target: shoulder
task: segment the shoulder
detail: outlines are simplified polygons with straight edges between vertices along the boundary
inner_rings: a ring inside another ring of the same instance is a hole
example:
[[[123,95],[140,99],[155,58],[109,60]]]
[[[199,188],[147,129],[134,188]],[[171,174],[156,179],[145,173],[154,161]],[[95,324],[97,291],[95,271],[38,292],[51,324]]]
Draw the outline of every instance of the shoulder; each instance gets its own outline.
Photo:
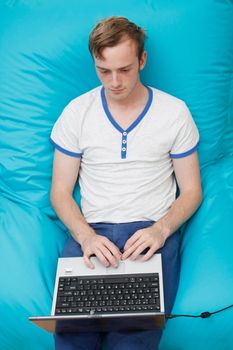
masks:
[[[100,99],[100,96],[101,86],[99,86],[85,93],[80,95],[72,100],[71,99],[70,103],[64,108],[71,111],[72,112],[79,113],[79,114],[86,111],[90,106],[91,105],[95,103],[99,103]]]
[[[187,108],[187,106],[185,102],[181,99],[164,91],[160,90],[156,88],[150,87],[151,88],[153,92],[153,96],[154,102],[158,104],[159,107],[165,108],[168,110],[173,110],[173,112],[179,112]]]
[[[185,101],[168,93],[163,91],[156,88],[151,88],[153,92],[153,109],[158,112],[158,116],[161,120],[162,124],[164,123],[166,126],[170,126],[182,123],[186,123],[188,120],[192,119],[191,113]]]
[[[100,94],[101,86],[100,86],[85,93],[77,97],[72,100],[65,106],[60,115],[56,121],[53,127],[53,136],[56,132],[60,132],[68,134],[73,133],[77,134],[80,130],[83,123],[89,111],[90,106],[94,103],[97,107],[97,101],[100,100]],[[96,108],[93,109],[96,110]]]

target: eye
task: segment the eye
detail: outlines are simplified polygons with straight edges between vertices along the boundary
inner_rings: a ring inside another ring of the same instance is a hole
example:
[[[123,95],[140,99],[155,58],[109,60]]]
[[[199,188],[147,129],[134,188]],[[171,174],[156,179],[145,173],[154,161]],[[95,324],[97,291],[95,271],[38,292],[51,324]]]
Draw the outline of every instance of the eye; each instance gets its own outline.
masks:
[[[126,68],[125,69],[121,69],[121,73],[122,72],[124,73],[129,72],[130,69]]]
[[[103,74],[108,74],[110,72],[107,70],[100,70],[100,73]]]

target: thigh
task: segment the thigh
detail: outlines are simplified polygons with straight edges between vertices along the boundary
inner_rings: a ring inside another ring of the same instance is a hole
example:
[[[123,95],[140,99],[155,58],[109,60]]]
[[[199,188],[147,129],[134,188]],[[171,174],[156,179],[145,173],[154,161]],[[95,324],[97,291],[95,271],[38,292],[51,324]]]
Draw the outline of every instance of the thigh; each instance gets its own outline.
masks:
[[[174,302],[179,282],[180,262],[179,250],[180,244],[180,235],[179,231],[168,238],[163,248],[160,249],[156,252],[162,254],[163,277],[164,291],[165,312],[170,313],[172,309]],[[112,350],[154,350],[158,349],[159,344],[162,334],[162,329],[155,329],[157,330],[152,330],[136,332],[110,332],[106,337],[108,348]]]
[[[76,241],[74,240],[72,236],[70,236],[67,241],[63,249],[61,257],[79,257],[83,256],[83,253],[80,244]]]
[[[166,314],[171,313],[173,305],[175,300],[176,294],[178,288],[180,272],[180,232],[178,231],[172,235],[168,238],[163,248],[162,248],[156,252],[162,254],[163,281],[164,289],[164,296],[165,310]]]
[[[101,333],[93,332],[84,332],[82,333],[75,333],[55,334],[54,338],[55,340],[55,349],[58,350],[100,350],[102,346],[102,337],[103,337]],[[83,251],[82,253],[81,246],[70,236],[65,245],[62,253],[62,257],[79,257],[83,256]]]
[[[102,335],[99,333],[94,333],[84,332],[86,333],[68,334],[69,333],[63,334],[56,334],[55,337],[55,349],[58,350],[101,350],[102,344]]]
[[[128,332],[109,332],[106,337],[107,349],[116,350],[157,350],[159,345],[160,340],[162,335],[162,329],[157,329],[155,330],[142,331]]]

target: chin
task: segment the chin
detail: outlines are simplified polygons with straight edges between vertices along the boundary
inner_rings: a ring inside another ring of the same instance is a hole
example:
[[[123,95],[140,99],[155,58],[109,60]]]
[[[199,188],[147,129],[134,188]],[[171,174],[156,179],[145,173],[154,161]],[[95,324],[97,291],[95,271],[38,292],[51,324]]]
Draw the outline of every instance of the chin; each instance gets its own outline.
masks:
[[[123,100],[127,98],[128,97],[128,93],[127,92],[123,92],[123,93],[116,94],[112,93],[111,94],[112,99],[119,100]]]

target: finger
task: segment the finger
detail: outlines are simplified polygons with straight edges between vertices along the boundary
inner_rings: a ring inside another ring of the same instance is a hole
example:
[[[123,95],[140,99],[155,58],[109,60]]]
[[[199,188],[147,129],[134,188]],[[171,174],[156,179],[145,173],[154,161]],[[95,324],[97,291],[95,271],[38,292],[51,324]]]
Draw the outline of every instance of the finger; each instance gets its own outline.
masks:
[[[106,259],[107,259],[108,263],[114,267],[117,267],[118,265],[119,258],[114,256],[108,248],[109,247],[103,246],[100,248],[101,252]]]
[[[90,258],[90,254],[89,256],[86,254],[85,253],[83,257],[84,261],[84,264],[85,262],[86,266],[92,269],[96,268],[95,267],[95,265],[91,262]]]
[[[138,256],[140,254],[147,248],[148,248],[148,244],[147,243],[143,243],[145,244],[142,244],[134,251],[130,257],[130,260],[135,260]]]
[[[124,245],[124,250],[126,250],[132,246],[141,236],[141,232],[140,231],[136,231],[126,242],[125,247]]]
[[[122,258],[123,260],[128,258],[139,246],[143,244],[143,243],[142,239],[138,239],[134,244],[125,251],[124,252],[122,256]]]
[[[122,256],[122,260],[124,260],[131,256],[131,255],[135,250],[135,249],[138,247],[134,245],[132,246],[125,251],[124,252]]]
[[[154,254],[157,249],[156,248],[152,248],[152,246],[148,251],[141,259],[142,262],[149,260]]]
[[[98,248],[96,248],[95,252],[96,256],[105,267],[108,267],[109,266],[109,262],[106,258],[102,251]]]
[[[121,259],[121,255],[122,255],[119,249],[115,244],[110,241],[111,240],[106,239],[104,242],[104,246],[108,249],[109,252],[110,250],[111,255],[115,258],[117,262]]]

